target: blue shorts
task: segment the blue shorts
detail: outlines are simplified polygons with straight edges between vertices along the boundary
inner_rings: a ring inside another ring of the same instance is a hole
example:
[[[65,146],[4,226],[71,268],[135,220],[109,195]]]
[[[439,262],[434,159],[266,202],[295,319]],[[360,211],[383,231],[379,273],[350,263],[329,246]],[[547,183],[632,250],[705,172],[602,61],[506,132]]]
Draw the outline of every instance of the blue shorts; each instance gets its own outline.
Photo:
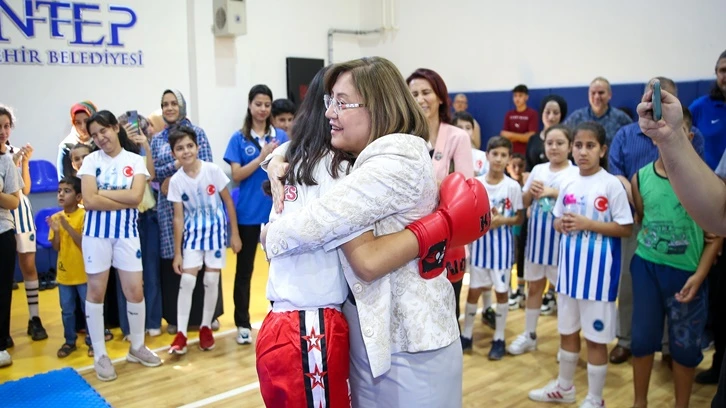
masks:
[[[667,315],[670,350],[673,360],[682,366],[692,368],[698,366],[702,360],[701,339],[706,324],[708,304],[707,297],[707,281],[703,282],[692,301],[686,304],[678,302],[674,295],[679,292],[693,273],[668,266],[656,264],[643,259],[637,255],[633,256],[630,268],[632,277],[633,295],[632,337],[631,352],[636,357],[643,357],[661,350],[664,325],[664,320]]]

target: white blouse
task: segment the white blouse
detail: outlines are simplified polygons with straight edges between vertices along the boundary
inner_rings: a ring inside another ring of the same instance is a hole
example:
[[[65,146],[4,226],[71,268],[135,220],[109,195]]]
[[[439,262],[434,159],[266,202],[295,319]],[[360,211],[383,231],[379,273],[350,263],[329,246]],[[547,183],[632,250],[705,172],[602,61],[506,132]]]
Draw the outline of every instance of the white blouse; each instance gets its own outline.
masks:
[[[268,259],[283,257],[320,248],[333,249],[371,229],[379,236],[402,231],[406,225],[431,213],[438,203],[438,189],[428,148],[424,140],[413,135],[394,134],[379,138],[366,147],[357,158],[351,174],[341,180],[321,197],[290,217],[283,217],[269,225],[266,242]],[[459,339],[458,323],[454,315],[454,296],[452,287],[444,275],[426,281],[420,277],[416,259],[369,284],[357,278],[342,252],[341,261],[346,279],[356,301],[363,336],[373,376],[377,377],[389,371],[392,353],[435,350],[448,346]]]

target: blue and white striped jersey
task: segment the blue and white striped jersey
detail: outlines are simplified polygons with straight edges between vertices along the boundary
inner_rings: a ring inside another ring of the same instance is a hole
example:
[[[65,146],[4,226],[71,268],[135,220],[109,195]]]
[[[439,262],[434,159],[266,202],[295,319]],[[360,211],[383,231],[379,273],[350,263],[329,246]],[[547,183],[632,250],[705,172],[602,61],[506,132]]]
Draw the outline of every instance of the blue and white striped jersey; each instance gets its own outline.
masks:
[[[101,150],[98,150],[85,157],[82,165],[76,175],[80,178],[91,176],[95,179],[98,190],[126,190],[131,189],[134,176],[141,174],[145,175],[147,180],[150,177],[144,159],[137,154],[124,150],[115,157],[111,157]],[[84,236],[112,239],[138,237],[137,225],[138,213],[138,208],[128,208],[126,209],[109,211],[103,210],[87,210],[84,223]]]
[[[506,270],[511,269],[514,262],[514,242],[512,226],[504,225],[494,229],[490,229],[487,233],[472,244],[471,259],[472,265],[481,268],[499,270]],[[486,182],[486,176],[476,177],[484,186],[488,194],[491,208],[496,208],[499,213],[506,217],[514,217],[518,211],[523,209],[522,192],[520,185],[515,181],[505,175],[502,181],[495,185],[491,185]]]
[[[14,221],[16,234],[20,234],[35,231],[34,217],[30,200],[22,191],[19,192],[20,198],[19,196],[20,201],[17,209],[10,211]],[[8,147],[8,153],[12,155],[21,149],[12,145]],[[17,168],[19,178],[22,180],[22,169],[19,165]]]
[[[555,217],[552,213],[557,197],[545,197],[540,199],[534,198],[531,205],[531,215],[528,222],[527,242],[525,255],[527,260],[534,264],[556,266],[558,261],[560,233],[556,232],[554,228]],[[550,167],[550,163],[537,164],[532,170],[523,188],[523,192],[527,192],[534,181],[542,181],[545,187],[559,189],[565,180],[578,174],[578,168],[568,161],[569,166],[554,173]]]
[[[171,178],[167,198],[170,202],[182,202],[184,209],[184,231],[182,247],[188,250],[197,250],[208,251],[226,248],[227,242],[227,229],[223,202],[219,193],[226,188],[230,180],[218,166],[212,163],[201,161],[201,169],[194,179],[189,177],[181,167]]]
[[[576,299],[612,302],[617,298],[621,269],[621,245],[620,238],[611,237],[590,231],[580,231],[576,233],[563,235],[560,241],[560,259],[558,273],[557,291]],[[593,220],[606,223],[615,222],[621,225],[633,224],[633,220],[625,189],[619,180],[614,176],[601,169],[598,173],[585,177],[577,175],[563,183],[553,212],[556,218],[561,218],[566,211],[572,211]],[[565,209],[565,200],[572,203]]]

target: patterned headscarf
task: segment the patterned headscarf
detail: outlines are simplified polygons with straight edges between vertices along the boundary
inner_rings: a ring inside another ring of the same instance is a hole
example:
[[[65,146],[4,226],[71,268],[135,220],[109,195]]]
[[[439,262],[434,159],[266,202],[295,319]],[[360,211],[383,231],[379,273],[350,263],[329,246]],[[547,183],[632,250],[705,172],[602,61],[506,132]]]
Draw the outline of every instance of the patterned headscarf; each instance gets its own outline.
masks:
[[[186,102],[181,92],[177,90],[173,89],[168,89],[163,92],[162,97],[162,104],[163,102],[163,98],[165,94],[171,93],[176,97],[179,109],[179,116],[175,122],[171,123],[161,116],[168,125],[172,125],[180,122],[185,119],[187,115],[186,106]]]
[[[77,113],[86,113],[89,117],[97,112],[97,107],[90,101],[82,101],[82,102],[74,104],[71,108],[70,112],[71,116],[71,123],[74,124],[75,122],[75,117]]]

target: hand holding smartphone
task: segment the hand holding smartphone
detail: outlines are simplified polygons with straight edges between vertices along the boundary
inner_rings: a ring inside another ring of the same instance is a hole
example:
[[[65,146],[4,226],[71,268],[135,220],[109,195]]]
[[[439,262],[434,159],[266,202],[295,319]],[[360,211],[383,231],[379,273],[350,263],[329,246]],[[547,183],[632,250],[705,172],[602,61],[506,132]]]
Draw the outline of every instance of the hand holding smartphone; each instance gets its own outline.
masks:
[[[661,86],[660,81],[656,80],[653,85],[652,108],[653,106],[653,119],[656,121],[660,121],[662,118],[662,114],[661,91]]]

